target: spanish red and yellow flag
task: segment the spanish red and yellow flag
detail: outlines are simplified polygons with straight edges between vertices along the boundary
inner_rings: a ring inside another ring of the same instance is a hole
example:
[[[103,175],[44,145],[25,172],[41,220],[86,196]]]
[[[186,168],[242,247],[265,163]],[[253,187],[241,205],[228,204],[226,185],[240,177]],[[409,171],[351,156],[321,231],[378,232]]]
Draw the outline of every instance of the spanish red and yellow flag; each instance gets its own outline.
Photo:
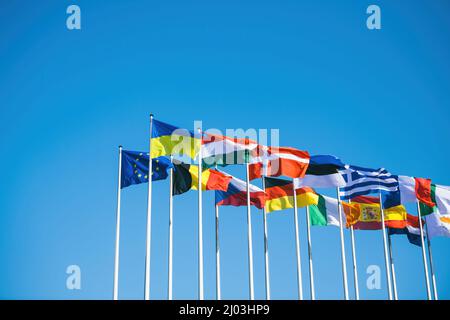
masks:
[[[292,208],[294,208],[294,187],[292,181],[276,178],[271,178],[265,177],[266,211],[269,212],[277,211]],[[297,201],[297,207],[304,207],[310,205],[318,205],[319,197],[313,189],[308,187],[304,187],[299,189],[295,190],[295,194]]]
[[[359,196],[352,199],[351,205],[355,206],[356,205],[359,210],[359,216],[357,220],[353,225],[353,228],[357,230],[378,230],[382,228],[381,221],[381,209],[378,197],[368,196]],[[407,227],[407,212],[403,204],[398,206],[393,207],[384,210],[385,227],[401,229]]]

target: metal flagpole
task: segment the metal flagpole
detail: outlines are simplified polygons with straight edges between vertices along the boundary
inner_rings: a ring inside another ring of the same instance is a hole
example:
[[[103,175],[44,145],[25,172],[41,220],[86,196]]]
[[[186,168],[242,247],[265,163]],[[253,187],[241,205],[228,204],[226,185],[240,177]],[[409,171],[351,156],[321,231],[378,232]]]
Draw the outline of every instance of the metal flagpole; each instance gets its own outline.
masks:
[[[345,300],[349,300],[348,286],[347,275],[346,260],[345,249],[344,238],[343,223],[342,210],[342,206],[339,194],[339,187],[337,187],[336,190],[337,194],[338,208],[339,216],[340,232],[341,252],[342,270],[343,278],[344,292],[344,296]]]
[[[381,192],[379,192],[379,199],[380,205],[381,219],[383,238],[384,252],[385,260],[386,274],[387,282],[388,294],[389,300],[392,300],[392,294],[391,275],[389,265],[388,251],[387,246],[387,239],[386,232],[384,215],[384,211],[382,203],[382,199]]]
[[[198,131],[200,138],[200,145],[198,157],[198,217],[198,270],[199,300],[204,300],[204,293],[203,270],[203,236],[202,213],[202,133],[199,127]]]
[[[294,221],[295,231],[296,247],[297,269],[298,292],[298,298],[299,300],[303,300],[303,295],[301,265],[300,244],[299,236],[298,223],[298,206],[297,202],[295,185],[293,183],[294,201]]]
[[[266,300],[270,300],[270,282],[269,261],[269,257],[268,240],[267,219],[267,214],[265,206],[264,205],[263,212],[263,216],[264,238],[264,242],[265,264],[265,282],[266,296]],[[263,175],[262,180],[263,188],[264,193],[265,191],[265,175]]]
[[[169,204],[169,252],[168,259],[169,257],[168,266],[169,267],[168,274],[168,300],[173,300],[173,167],[170,170],[170,181]],[[171,163],[173,163],[173,155],[170,158]]]
[[[310,215],[309,206],[306,206],[306,210],[307,230],[308,250],[309,260],[309,266],[310,284],[310,288],[311,300],[315,300],[315,296],[314,277],[313,271],[312,250],[311,242],[310,225]]]
[[[355,242],[355,238],[353,224],[350,228],[351,239],[352,251],[353,268],[354,280],[355,295],[355,299],[358,300],[360,299],[359,294],[359,286],[358,279],[357,264],[356,251]]]
[[[438,297],[436,281],[436,277],[435,276],[433,262],[431,246],[431,241],[429,237],[428,224],[425,224],[427,236],[428,253],[429,257],[430,267],[432,281],[432,285],[433,289],[434,300],[439,300]]]
[[[119,146],[119,156],[118,179],[118,184],[117,201],[116,224],[116,234],[115,249],[114,270],[113,293],[113,299],[118,301],[118,286],[119,264],[119,257],[120,235],[120,231],[121,209],[121,186],[122,164],[122,146]]]
[[[424,235],[422,219],[420,204],[418,200],[417,201],[417,207],[419,218],[420,235],[421,239],[422,253],[424,266],[427,295],[428,300],[431,300],[431,294],[429,278],[428,267],[426,256],[425,248]]]
[[[392,277],[393,290],[394,296],[394,300],[398,300],[397,286],[396,279],[395,267],[394,262],[392,248],[392,243],[391,236],[392,235],[388,234],[389,256],[390,258],[391,271]]]
[[[250,191],[249,168],[249,163],[246,163],[246,180],[247,202],[247,211],[248,233],[248,252],[249,258],[248,256],[249,270],[249,288],[250,300],[254,300],[254,290],[253,267],[253,258],[252,239],[252,235],[251,212],[251,202]]]
[[[220,253],[219,232],[219,207],[216,203],[215,206],[215,227],[216,235],[215,233],[216,247],[216,298],[217,300],[221,300],[221,284],[220,279],[221,281],[220,274]],[[217,166],[216,164],[216,168],[217,170]]]
[[[351,242],[352,250],[353,269],[354,281],[355,296],[355,300],[359,300],[360,299],[359,292],[359,285],[358,278],[357,265],[356,250],[355,239],[354,228],[352,224],[350,227]],[[349,203],[351,203],[351,200],[349,200]]]
[[[219,206],[215,204],[215,208],[216,238],[216,298],[217,300],[221,300],[221,296],[220,267],[220,256],[219,235]]]
[[[151,252],[151,223],[152,201],[152,172],[153,174],[152,165],[151,148],[151,144],[153,125],[153,114],[150,114],[150,132],[149,155],[149,161],[148,184],[148,201],[147,212],[146,235],[146,249],[145,272],[145,300],[150,300],[150,274]]]

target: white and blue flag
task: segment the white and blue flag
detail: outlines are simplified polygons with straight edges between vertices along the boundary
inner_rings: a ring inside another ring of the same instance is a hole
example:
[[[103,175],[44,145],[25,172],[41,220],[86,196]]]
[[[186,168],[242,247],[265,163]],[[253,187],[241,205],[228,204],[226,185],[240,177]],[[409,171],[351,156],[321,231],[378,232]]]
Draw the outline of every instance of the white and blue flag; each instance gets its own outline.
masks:
[[[382,191],[391,193],[398,191],[398,177],[389,173],[385,168],[376,169],[372,169],[355,166],[346,165],[344,170],[340,171],[344,178],[345,182],[345,186],[341,187],[339,191],[339,195],[342,200],[348,200],[358,196],[367,195],[373,192],[377,192]]]

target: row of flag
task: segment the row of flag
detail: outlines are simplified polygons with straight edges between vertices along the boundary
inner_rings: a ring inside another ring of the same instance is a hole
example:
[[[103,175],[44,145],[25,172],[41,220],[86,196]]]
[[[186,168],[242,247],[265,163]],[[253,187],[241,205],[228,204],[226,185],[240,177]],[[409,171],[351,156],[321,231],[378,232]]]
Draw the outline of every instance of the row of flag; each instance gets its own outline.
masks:
[[[345,296],[348,300],[348,290],[343,233],[343,227],[351,229],[353,262],[356,267],[353,230],[382,230],[387,274],[389,298],[397,297],[394,269],[390,248],[390,235],[403,233],[413,245],[422,246],[428,298],[431,299],[431,286],[428,279],[428,266],[425,250],[425,238],[428,245],[428,257],[432,269],[432,260],[430,239],[437,236],[450,237],[450,187],[435,184],[429,179],[395,175],[384,169],[372,169],[346,164],[336,157],[329,155],[310,156],[308,152],[288,147],[265,146],[246,138],[228,137],[201,131],[195,132],[177,127],[157,120],[151,116],[150,152],[139,152],[120,149],[119,179],[114,298],[118,299],[118,265],[120,222],[120,193],[122,189],[134,184],[149,183],[146,274],[146,299],[150,298],[150,280],[151,182],[171,178],[171,198],[193,190],[199,190],[199,299],[203,299],[202,212],[201,192],[208,190],[215,190],[216,223],[218,224],[218,207],[223,206],[247,206],[249,233],[249,280],[250,298],[253,299],[253,272],[250,206],[254,206],[264,212],[266,279],[266,297],[270,300],[270,288],[267,238],[266,213],[289,209],[295,209],[297,243],[299,298],[302,298],[302,288],[298,239],[297,208],[306,207],[309,234],[309,226],[335,226],[341,228],[341,248]],[[246,182],[223,171],[229,165],[246,165]],[[336,188],[336,198],[318,193],[314,188]],[[406,203],[417,203],[418,216],[408,213],[405,207]],[[216,276],[217,286],[217,298],[220,299],[220,270],[219,265]],[[434,273],[431,269],[434,298],[438,299]],[[261,178],[262,189],[249,182]],[[169,300],[171,297],[171,265],[169,265]],[[312,263],[310,263],[310,281],[313,286]],[[359,298],[358,288],[355,282],[356,297]],[[172,199],[170,209],[172,216]]]

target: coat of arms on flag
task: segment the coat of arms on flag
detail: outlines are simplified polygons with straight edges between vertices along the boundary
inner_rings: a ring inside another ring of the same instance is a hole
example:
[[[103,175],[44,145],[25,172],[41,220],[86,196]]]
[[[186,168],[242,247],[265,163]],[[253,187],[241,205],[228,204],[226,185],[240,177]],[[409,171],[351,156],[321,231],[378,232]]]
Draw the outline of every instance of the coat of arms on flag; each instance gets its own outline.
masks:
[[[380,206],[378,205],[364,204],[360,204],[361,208],[361,215],[360,220],[364,222],[371,222],[380,221],[381,217]]]

